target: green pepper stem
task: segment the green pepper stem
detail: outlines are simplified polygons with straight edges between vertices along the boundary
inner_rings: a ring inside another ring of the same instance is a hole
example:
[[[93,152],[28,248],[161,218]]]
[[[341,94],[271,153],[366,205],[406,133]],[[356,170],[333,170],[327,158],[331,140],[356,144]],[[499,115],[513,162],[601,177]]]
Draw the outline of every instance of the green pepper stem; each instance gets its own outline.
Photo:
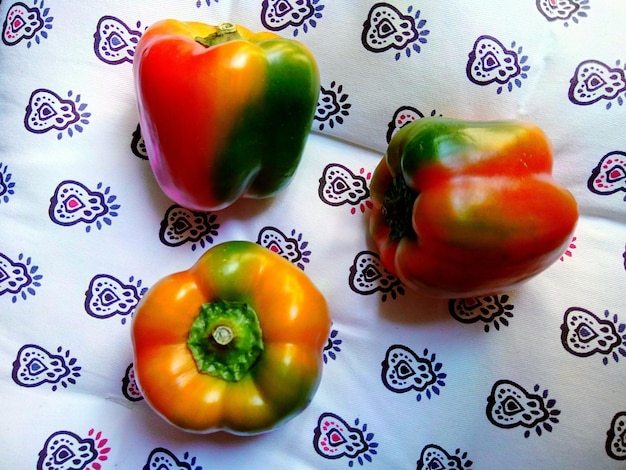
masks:
[[[416,236],[412,223],[412,214],[413,206],[418,195],[405,182],[402,176],[396,176],[392,182],[384,196],[382,212],[386,222],[390,229],[390,238],[395,241],[407,236]]]
[[[217,300],[202,305],[199,313],[190,327],[187,345],[195,361],[198,371],[231,382],[240,381],[249,371],[253,367],[263,350],[262,333],[256,312],[246,302],[233,302],[221,300]]]
[[[225,22],[218,25],[217,31],[205,37],[198,36],[193,39],[197,42],[208,48],[216,45],[235,40],[245,39],[238,31],[235,23]]]
[[[215,342],[221,346],[225,346],[229,344],[233,340],[234,336],[232,329],[228,327],[223,325],[219,325],[214,329],[212,333],[212,337],[215,341]]]

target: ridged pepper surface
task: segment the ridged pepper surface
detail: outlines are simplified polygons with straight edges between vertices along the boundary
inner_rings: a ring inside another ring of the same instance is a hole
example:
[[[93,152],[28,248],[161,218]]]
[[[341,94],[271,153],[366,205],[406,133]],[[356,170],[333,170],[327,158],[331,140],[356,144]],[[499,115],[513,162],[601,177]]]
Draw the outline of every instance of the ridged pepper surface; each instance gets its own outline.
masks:
[[[325,299],[302,270],[272,251],[252,242],[232,241],[217,245],[206,251],[191,269],[170,275],[157,282],[141,299],[132,321],[132,333],[136,379],[146,401],[155,411],[172,424],[188,432],[205,433],[222,430],[243,435],[262,433],[273,429],[303,411],[313,398],[321,378],[323,360],[322,351],[327,342],[331,323]]]
[[[370,222],[370,231],[385,268],[410,288],[430,296],[445,298],[464,298],[488,295],[510,290],[546,269],[561,256],[570,241],[578,219],[577,204],[572,194],[552,178],[552,150],[544,132],[533,124],[516,120],[481,122],[472,122],[433,117],[420,119],[404,126],[392,137],[386,153],[373,174],[370,188],[373,210]]]
[[[228,206],[241,197],[265,198],[276,195],[289,183],[299,164],[314,115],[320,88],[318,67],[312,54],[302,43],[267,32],[254,33],[242,26],[229,23],[213,26],[202,23],[163,20],[149,27],[143,34],[136,48],[134,60],[134,75],[141,130],[152,170],[159,185],[166,195],[180,205],[193,210],[217,210]]]

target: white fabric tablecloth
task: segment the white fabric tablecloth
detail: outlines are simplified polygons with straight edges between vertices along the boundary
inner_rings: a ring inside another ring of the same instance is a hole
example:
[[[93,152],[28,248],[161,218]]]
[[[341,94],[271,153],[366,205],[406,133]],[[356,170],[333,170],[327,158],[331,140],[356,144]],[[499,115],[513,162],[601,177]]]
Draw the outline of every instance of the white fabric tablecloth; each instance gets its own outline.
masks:
[[[154,1],[1,0],[0,7],[0,301],[0,467],[10,469],[137,469],[288,468],[613,469],[626,469],[626,153],[625,4],[606,0],[450,1],[196,0]],[[514,292],[479,299],[431,300],[407,291],[381,267],[366,228],[370,211],[368,181],[393,132],[410,120],[429,115],[474,119],[522,118],[539,124],[551,139],[555,154],[554,176],[576,195],[582,216],[569,249],[552,267]],[[129,327],[134,308],[144,291],[164,275],[188,268],[213,244],[236,239],[295,246],[296,262],[327,297],[333,321],[321,384],[309,409],[277,430],[257,437],[187,434],[168,425],[148,408],[134,382]],[[227,20],[297,38],[314,51],[320,65],[322,88],[313,131],[293,182],[280,196],[268,201],[241,201],[220,212],[195,214],[174,205],[157,188],[141,145],[132,76],[134,44],[149,24],[166,17],[216,24]],[[423,374],[407,388],[389,378],[394,374],[407,381]]]

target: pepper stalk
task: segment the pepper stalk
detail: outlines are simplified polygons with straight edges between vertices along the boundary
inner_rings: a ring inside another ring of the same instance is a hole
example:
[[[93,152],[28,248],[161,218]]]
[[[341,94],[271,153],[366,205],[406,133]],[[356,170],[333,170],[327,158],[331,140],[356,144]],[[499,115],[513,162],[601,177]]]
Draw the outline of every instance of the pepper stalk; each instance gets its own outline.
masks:
[[[244,37],[239,33],[235,24],[230,22],[224,22],[220,24],[215,32],[205,37],[199,36],[195,37],[195,41],[203,45],[207,48],[231,41],[244,39]]]
[[[264,349],[261,329],[256,312],[246,302],[231,302],[222,300],[202,304],[199,314],[193,322],[189,334],[187,344],[195,361],[198,371],[231,382],[236,382],[242,379],[253,366]]]

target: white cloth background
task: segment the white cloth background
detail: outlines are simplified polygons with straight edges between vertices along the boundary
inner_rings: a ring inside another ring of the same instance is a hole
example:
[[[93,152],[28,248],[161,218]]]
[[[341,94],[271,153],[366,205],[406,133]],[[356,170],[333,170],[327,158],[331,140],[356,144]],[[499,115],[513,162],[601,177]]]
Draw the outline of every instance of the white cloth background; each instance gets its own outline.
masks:
[[[512,1],[375,1],[281,0],[100,1],[1,0],[0,17],[3,27],[0,49],[0,382],[3,468],[40,468],[57,458],[56,468],[156,468],[156,462],[194,470],[214,468],[424,468],[435,459],[466,469],[535,468],[619,469],[625,467],[626,373],[626,264],[626,162],[626,106],[624,6],[606,0]],[[134,303],[103,305],[102,292],[129,293],[135,299],[162,276],[189,267],[212,244],[234,239],[263,241],[263,232],[299,247],[299,264],[327,297],[334,322],[321,386],[308,410],[279,429],[260,437],[244,438],[221,434],[194,436],[170,428],[146,406],[126,375],[133,358],[128,329]],[[397,283],[385,290],[379,276],[384,276],[367,235],[367,180],[385,150],[391,123],[431,114],[474,119],[523,118],[541,125],[551,139],[555,153],[555,177],[575,193],[582,215],[571,247],[555,265],[516,291],[474,302],[429,300],[406,291]],[[287,191],[270,201],[241,201],[221,212],[199,215],[177,210],[159,191],[134,136],[138,121],[132,79],[132,44],[150,23],[168,17],[216,24],[229,19],[257,30],[271,29],[307,44],[319,59],[323,92],[302,163]],[[426,367],[426,380],[403,393],[386,382],[389,351],[402,351],[410,365]],[[187,231],[173,239],[166,230],[178,217],[192,221],[202,234],[194,239]],[[335,425],[342,442],[327,450],[320,444],[326,421]],[[61,206],[71,192],[79,203],[93,203],[92,212],[69,212]],[[361,191],[350,197],[333,186],[339,178]],[[68,114],[53,126],[45,113],[64,111]],[[85,451],[75,464],[65,458],[82,446]],[[497,414],[500,405],[508,407],[508,422]],[[407,36],[385,35],[385,25]],[[533,407],[542,411],[533,418],[523,414]],[[496,62],[484,60],[484,43]],[[324,195],[327,188],[335,195],[334,205]]]

